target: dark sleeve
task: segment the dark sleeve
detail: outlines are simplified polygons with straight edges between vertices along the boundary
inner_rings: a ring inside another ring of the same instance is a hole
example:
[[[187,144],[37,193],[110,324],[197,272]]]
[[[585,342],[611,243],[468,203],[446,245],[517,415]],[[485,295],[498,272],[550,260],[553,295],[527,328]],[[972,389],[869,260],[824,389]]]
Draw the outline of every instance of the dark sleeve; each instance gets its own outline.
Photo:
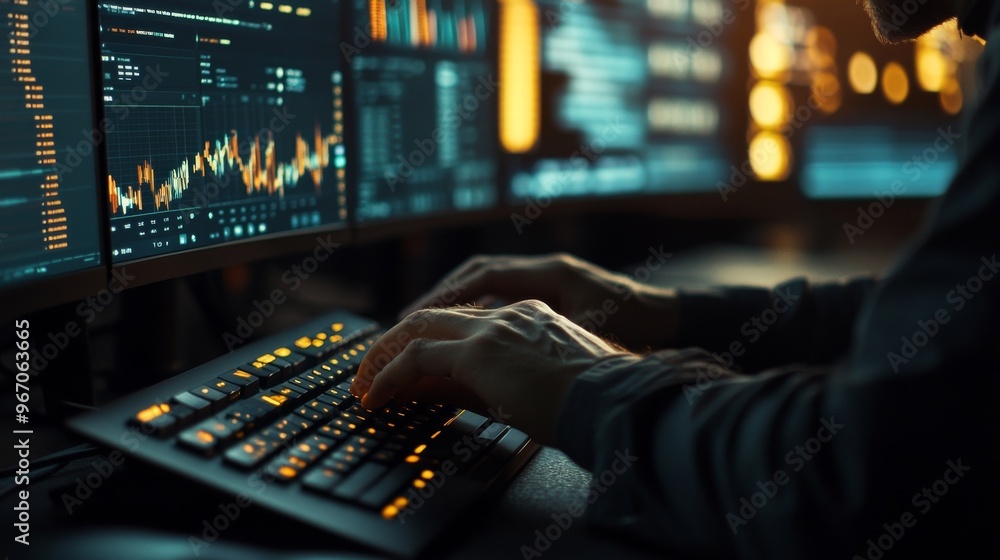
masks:
[[[680,321],[677,347],[701,347],[715,354],[727,366],[736,365],[746,371],[758,371],[765,368],[794,362],[811,363],[830,363],[842,355],[849,345],[851,331],[865,297],[874,287],[875,281],[869,277],[842,283],[812,284],[800,277],[773,288],[735,287],[701,290],[683,290],[679,291]]]
[[[963,131],[946,128],[928,132],[928,153],[955,149],[954,137],[965,134],[968,143],[956,175],[928,227],[864,302],[844,360],[834,369],[813,371],[794,366],[750,376],[733,374],[698,350],[668,351],[642,357],[615,358],[599,364],[573,381],[562,405],[557,444],[596,477],[587,514],[594,523],[665,550],[740,559],[998,558],[995,505],[1000,498],[1000,420],[996,411],[1000,389],[998,366],[1000,294],[1000,161],[995,148],[1000,145],[1000,39],[988,44],[980,65],[990,71],[980,94],[985,103],[972,112]],[[992,26],[1000,20],[1000,3],[992,4]]]

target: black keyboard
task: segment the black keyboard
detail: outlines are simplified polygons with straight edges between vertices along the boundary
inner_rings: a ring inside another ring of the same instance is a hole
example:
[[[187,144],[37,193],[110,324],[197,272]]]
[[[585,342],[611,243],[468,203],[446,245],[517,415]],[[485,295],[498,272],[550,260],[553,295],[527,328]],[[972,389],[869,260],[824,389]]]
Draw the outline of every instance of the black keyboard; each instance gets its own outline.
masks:
[[[380,331],[378,324],[345,312],[336,312],[311,322],[291,333],[259,341],[70,422],[71,427],[89,438],[228,493],[249,498],[256,505],[393,555],[412,558],[434,541],[463,510],[482,498],[491,488],[512,478],[538,448],[524,433],[482,415],[448,406],[393,402],[381,410],[366,411],[348,390],[358,364]]]

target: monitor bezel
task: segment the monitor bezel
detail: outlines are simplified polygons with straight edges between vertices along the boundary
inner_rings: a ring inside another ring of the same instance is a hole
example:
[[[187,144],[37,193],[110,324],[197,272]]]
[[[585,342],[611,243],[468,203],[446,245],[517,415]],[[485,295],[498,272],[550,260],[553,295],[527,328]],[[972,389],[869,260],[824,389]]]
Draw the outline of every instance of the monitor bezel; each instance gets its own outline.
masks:
[[[133,260],[114,264],[111,271],[126,275],[130,279],[128,287],[137,287],[237,265],[246,264],[290,254],[305,253],[318,246],[317,236],[341,245],[350,243],[353,238],[351,230],[346,223],[292,231],[228,242],[218,245]]]
[[[100,262],[92,267],[83,270],[29,280],[0,288],[0,299],[4,302],[2,315],[19,316],[83,299],[107,288],[109,279],[109,238],[107,228],[107,216],[104,194],[100,186],[107,156],[104,139],[96,145],[92,156],[95,160],[95,197],[93,201],[97,215]],[[85,14],[86,36],[90,75],[89,93],[91,97],[91,124],[94,129],[101,129],[104,122],[103,101],[101,94],[100,46],[97,31],[97,7],[95,3],[81,0],[79,5]]]

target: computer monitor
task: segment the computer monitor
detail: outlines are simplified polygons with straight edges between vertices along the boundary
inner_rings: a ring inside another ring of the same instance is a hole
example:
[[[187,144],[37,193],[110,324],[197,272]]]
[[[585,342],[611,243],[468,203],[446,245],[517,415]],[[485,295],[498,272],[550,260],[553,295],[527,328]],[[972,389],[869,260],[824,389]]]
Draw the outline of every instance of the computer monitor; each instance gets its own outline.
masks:
[[[929,197],[944,192],[958,164],[953,134],[959,134],[957,114],[972,91],[972,67],[980,46],[975,40],[961,36],[953,20],[911,43],[885,46],[870,32],[871,22],[863,10],[847,9],[825,0],[797,0],[786,2],[755,0],[755,33],[748,46],[752,77],[748,95],[750,114],[747,136],[750,140],[749,157],[755,164],[759,181],[789,181],[797,184],[805,195],[814,198]]]
[[[99,205],[97,159],[101,138],[94,97],[88,3],[83,0],[65,0],[50,3],[0,2],[0,25],[5,39],[0,60],[0,157],[0,294],[3,316],[49,307],[96,293],[108,279],[102,255],[102,216]]]
[[[522,84],[504,97],[501,113],[501,137],[508,152],[513,154],[510,195],[513,202],[542,197],[591,197],[713,191],[732,160],[734,130],[742,125],[741,100],[733,95],[742,78],[744,65],[728,46],[741,37],[740,20],[730,17],[736,5],[720,0],[604,0],[583,3],[540,0],[533,6],[525,0],[511,0],[512,9],[526,13],[527,17],[504,19],[501,28],[501,67],[509,70],[503,79]],[[538,36],[537,52],[526,52],[523,36]],[[531,68],[532,59],[541,61]]]
[[[340,48],[348,62],[353,88],[352,126],[357,148],[352,155],[357,188],[356,213],[359,225],[367,232],[375,225],[431,217],[469,215],[494,207],[498,200],[498,176],[499,170],[496,124],[498,85],[495,64],[494,36],[496,7],[492,0],[352,0],[350,40]]]
[[[111,256],[115,265],[127,266],[139,284],[314,246],[318,233],[338,232],[347,239],[347,149],[345,143],[345,60],[339,56],[341,5],[338,1],[126,0],[98,5],[105,110],[113,129],[108,131],[105,189],[110,220]]]

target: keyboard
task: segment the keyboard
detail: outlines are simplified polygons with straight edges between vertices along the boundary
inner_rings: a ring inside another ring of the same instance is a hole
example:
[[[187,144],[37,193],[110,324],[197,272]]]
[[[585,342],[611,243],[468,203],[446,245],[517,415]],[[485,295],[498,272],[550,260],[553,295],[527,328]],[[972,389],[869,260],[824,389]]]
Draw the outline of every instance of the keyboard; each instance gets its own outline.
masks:
[[[317,528],[398,557],[414,557],[436,540],[460,514],[513,477],[539,448],[526,434],[485,416],[450,406],[393,401],[383,409],[368,411],[349,392],[350,383],[364,354],[380,333],[379,324],[346,312],[333,312],[285,334],[251,343],[229,354],[70,421],[70,428],[90,439],[173,472]]]

